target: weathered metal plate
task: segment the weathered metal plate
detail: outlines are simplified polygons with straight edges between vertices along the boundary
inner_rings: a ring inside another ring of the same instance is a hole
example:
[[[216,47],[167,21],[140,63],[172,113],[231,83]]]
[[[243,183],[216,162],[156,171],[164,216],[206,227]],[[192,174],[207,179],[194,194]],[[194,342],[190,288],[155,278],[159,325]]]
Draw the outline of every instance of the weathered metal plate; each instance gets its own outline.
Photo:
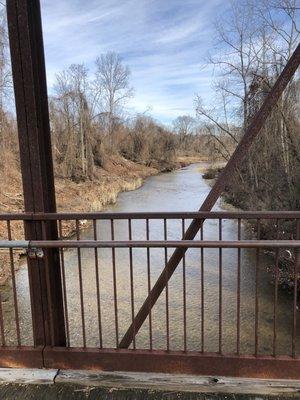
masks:
[[[43,359],[42,355],[43,347],[2,347],[0,350],[0,368],[43,368]]]
[[[75,348],[56,348],[46,347],[44,353],[45,368],[74,369],[84,369],[106,371],[156,372],[190,374],[216,376],[226,376],[260,378],[269,379],[300,379],[300,358],[282,357],[275,358],[271,357],[238,356],[232,355],[202,354],[195,352],[186,353],[169,351],[123,350],[107,350]]]

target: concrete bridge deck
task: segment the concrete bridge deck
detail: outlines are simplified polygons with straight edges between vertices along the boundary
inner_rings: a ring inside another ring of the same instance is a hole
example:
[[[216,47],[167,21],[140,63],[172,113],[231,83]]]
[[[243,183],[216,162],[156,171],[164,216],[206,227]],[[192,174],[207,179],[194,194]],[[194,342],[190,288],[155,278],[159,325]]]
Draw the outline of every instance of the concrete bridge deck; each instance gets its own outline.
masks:
[[[86,400],[101,399],[128,400],[132,399],[139,400],[146,399],[155,400],[162,399],[166,400],[179,399],[187,399],[192,400],[197,399],[206,400],[217,399],[236,400],[281,399],[300,398],[300,381],[288,380],[244,379],[216,377],[204,377],[188,375],[116,372],[114,373],[62,370],[12,369],[0,369],[0,399],[37,399],[50,400],[67,399]]]

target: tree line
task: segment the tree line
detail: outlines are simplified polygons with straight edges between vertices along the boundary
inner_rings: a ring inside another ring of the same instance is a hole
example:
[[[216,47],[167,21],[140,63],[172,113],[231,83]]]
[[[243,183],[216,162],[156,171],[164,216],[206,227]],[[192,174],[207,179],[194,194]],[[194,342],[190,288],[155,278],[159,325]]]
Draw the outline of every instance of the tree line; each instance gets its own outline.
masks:
[[[127,110],[128,103],[135,92],[130,83],[131,72],[118,54],[111,52],[99,55],[94,64],[93,74],[82,64],[74,64],[57,74],[49,99],[50,117],[55,170],[57,175],[75,180],[93,179],[95,169],[104,165],[107,157],[122,156],[129,160],[162,169],[172,168],[178,154],[200,154],[210,159],[221,159],[228,160],[250,122],[283,68],[299,40],[299,10],[295,0],[244,0],[233,2],[229,11],[215,23],[216,46],[208,61],[213,65],[219,77],[214,86],[215,92],[214,107],[208,107],[199,94],[195,100],[195,116],[181,115],[168,127],[161,124],[146,113],[134,115]],[[231,202],[242,208],[279,209],[299,209],[300,196],[299,73],[288,86],[246,159],[235,175],[232,186],[228,187],[226,195]],[[16,125],[15,116],[12,110],[12,83],[5,17],[2,13],[0,23],[0,166],[3,170],[13,157],[18,161]]]
[[[95,71],[91,76],[84,64],[74,64],[65,70],[57,74],[54,86],[54,93],[50,98],[50,116],[53,139],[54,157],[56,161],[57,174],[77,180],[91,178],[95,167],[103,166],[106,158],[115,155],[120,155],[129,160],[164,170],[174,168],[177,154],[204,153],[210,146],[211,138],[201,130],[197,124],[195,119],[190,116],[181,116],[176,119],[171,128],[159,123],[146,113],[134,115],[130,114],[126,108],[129,100],[134,94],[134,90],[130,84],[130,69],[123,62],[120,56],[112,51],[99,56],[95,61]]]
[[[50,97],[50,116],[53,139],[54,153],[60,175],[76,179],[92,178],[95,166],[103,166],[105,158],[114,154],[119,154],[133,161],[142,161],[146,163],[163,158],[171,162],[175,150],[174,141],[171,133],[159,125],[149,117],[139,115],[130,119],[126,113],[126,103],[134,93],[130,85],[130,72],[129,67],[124,65],[119,55],[110,51],[95,60],[95,73],[90,77],[87,68],[82,64],[73,64],[67,69],[56,75],[56,81],[54,87],[54,95]],[[158,147],[157,139],[160,145],[156,152],[154,146]]]
[[[131,74],[129,67],[124,63],[119,54],[112,52],[108,52],[96,58],[92,74],[83,63],[73,64],[56,74],[54,84],[49,94],[49,111],[55,173],[59,177],[80,181],[94,178],[96,169],[105,166],[106,159],[120,156],[132,161],[163,170],[174,168],[178,154],[194,154],[208,147],[204,143],[212,141],[208,135],[204,136],[196,128],[195,120],[188,116],[179,117],[172,126],[168,127],[158,122],[147,113],[133,114],[127,110],[128,103],[135,92],[130,82]],[[3,171],[8,163],[19,168],[19,162],[17,132],[14,108],[13,89],[5,9],[0,16],[0,167]]]
[[[218,20],[215,27],[216,37],[216,47],[213,55],[209,57],[209,61],[218,72],[219,79],[215,82],[215,103],[217,107],[208,107],[199,95],[196,99],[196,111],[198,118],[202,120],[215,143],[215,149],[224,160],[228,160],[241,137],[281,72],[299,41],[300,34],[299,25],[299,9],[296,0],[243,0],[233,2],[229,13]],[[298,72],[287,88],[265,125],[261,133],[235,175],[233,183],[227,190],[226,197],[234,204],[244,209],[287,209],[294,210],[300,208],[300,142],[299,95],[300,81]]]

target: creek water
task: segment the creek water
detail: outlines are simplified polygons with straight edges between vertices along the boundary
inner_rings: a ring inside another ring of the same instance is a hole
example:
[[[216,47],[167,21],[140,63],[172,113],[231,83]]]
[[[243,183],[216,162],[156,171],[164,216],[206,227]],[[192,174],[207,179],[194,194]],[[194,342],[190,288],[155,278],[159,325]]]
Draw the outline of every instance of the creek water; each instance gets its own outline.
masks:
[[[185,274],[186,300],[183,296],[183,262],[178,266],[168,285],[169,311],[169,346],[171,350],[183,350],[185,339],[183,322],[186,317],[186,342],[187,350],[202,350],[202,344],[205,351],[218,351],[220,334],[219,327],[219,249],[204,249],[204,314],[201,313],[201,249],[188,249],[185,259]],[[117,314],[118,332],[115,328],[115,313],[112,258],[112,249],[98,249],[102,338],[99,334],[99,326],[96,289],[95,258],[95,250],[81,250],[84,318],[87,346],[99,346],[102,339],[102,346],[109,348],[116,347],[116,339],[121,339],[132,320],[130,281],[130,255],[128,249],[115,249],[116,274]],[[142,187],[137,190],[120,194],[117,203],[107,210],[118,212],[151,211],[196,211],[210,190],[209,184],[203,179],[199,169],[204,165],[195,164],[183,169],[149,178]],[[237,338],[237,268],[238,250],[225,248],[222,252],[222,351],[235,353]],[[254,351],[256,276],[255,272],[256,250],[241,250],[240,341],[240,351],[251,355]],[[258,280],[258,349],[260,354],[272,354],[273,334],[274,286],[268,268],[272,263],[271,259],[261,251]],[[75,346],[83,346],[80,294],[77,250],[64,251],[68,318],[70,345]],[[292,295],[279,290],[277,316],[277,348],[279,354],[291,354],[292,328],[293,306]],[[134,311],[138,310],[148,293],[147,266],[147,249],[133,249],[133,267]],[[27,268],[23,267],[18,271],[16,276],[21,325],[21,334],[23,342],[29,342],[31,337],[30,305],[27,272]],[[167,345],[166,325],[166,295],[164,291],[153,308],[151,315],[153,348],[158,349],[165,349]],[[165,249],[150,249],[151,273],[151,284],[154,284],[165,264]],[[222,236],[224,240],[237,240],[238,229],[236,221],[224,220],[222,224]],[[219,222],[214,220],[207,220],[204,224],[204,240],[219,240]],[[8,300],[3,306],[6,326],[5,331],[8,337],[14,341],[12,315],[12,299]],[[147,319],[137,335],[135,344],[137,348],[149,348],[149,319]],[[144,220],[132,220],[132,240],[146,240],[146,226]],[[150,239],[159,240],[164,238],[164,226],[162,220],[149,220]],[[167,226],[168,240],[181,239],[181,220],[169,220]],[[97,234],[99,240],[111,240],[111,222],[104,220],[97,222]],[[115,240],[128,240],[128,221],[115,221],[114,228]],[[89,228],[81,233],[81,238],[93,238],[93,228]],[[221,211],[222,207],[219,201],[213,209]],[[201,327],[203,327],[204,343],[202,343]],[[171,255],[173,249],[168,249],[167,258]],[[242,236],[245,237],[245,229],[242,225]],[[184,311],[184,301],[186,301],[186,315]],[[185,224],[186,228],[190,221],[186,220]]]

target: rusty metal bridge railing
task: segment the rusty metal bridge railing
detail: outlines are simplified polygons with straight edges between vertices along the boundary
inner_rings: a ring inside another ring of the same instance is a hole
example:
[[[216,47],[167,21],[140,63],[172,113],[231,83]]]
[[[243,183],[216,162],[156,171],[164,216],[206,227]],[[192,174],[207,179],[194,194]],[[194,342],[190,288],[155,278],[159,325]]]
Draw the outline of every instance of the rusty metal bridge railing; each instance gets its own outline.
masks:
[[[150,371],[257,377],[296,378],[300,377],[299,286],[300,212],[173,212],[169,213],[96,213],[0,214],[0,223],[7,234],[0,243],[3,267],[10,268],[10,283],[2,287],[0,297],[0,366],[24,366],[66,368],[86,368],[107,370]],[[60,272],[63,307],[63,325],[57,327],[57,310],[53,307],[51,273],[52,263],[39,263],[49,251],[60,258]],[[46,279],[39,296],[47,298],[48,309],[41,309],[31,300],[35,282],[31,280],[30,268],[43,268]],[[14,224],[34,224],[41,232],[40,240],[13,240]],[[182,261],[172,276],[166,275],[165,268],[174,249],[185,249]],[[199,234],[193,241],[183,239],[186,226],[194,219],[203,221]],[[35,323],[44,320],[43,330],[50,336],[44,338],[44,344],[37,340],[36,332],[42,331]],[[45,240],[52,223],[57,227],[59,234],[58,240]],[[149,296],[150,302],[141,326],[136,318]],[[158,278],[164,279],[165,287],[161,293],[151,298]],[[56,340],[58,334],[55,329],[65,332],[66,341],[57,347]],[[26,255],[18,269],[16,258],[20,251]],[[74,235],[67,238],[63,235],[67,228],[74,228]],[[133,334],[129,344],[127,340],[131,327]],[[263,239],[266,229],[271,240]]]
[[[299,220],[299,213],[214,214],[209,213],[243,161],[255,139],[261,132],[265,122],[300,66],[300,44],[295,50],[243,135],[240,142],[197,213],[125,214],[56,214],[56,206],[41,16],[39,1],[7,0],[7,18],[17,118],[25,214],[0,216],[2,223],[7,224],[7,236],[1,244],[7,255],[3,262],[4,270],[10,267],[11,287],[2,290],[0,312],[2,345],[0,362],[2,366],[25,366],[115,369],[146,371],[181,372],[222,375],[299,378],[298,335],[298,259],[299,229],[293,223]],[[266,242],[260,235],[255,241],[242,239],[242,220],[259,219],[254,231],[259,234],[262,221],[274,219],[272,240]],[[264,276],[267,266],[263,249],[273,252],[275,256],[274,288]],[[15,272],[16,247],[27,251],[26,266]],[[291,226],[294,236],[285,238],[282,229],[277,228],[277,221],[294,220]],[[11,226],[16,223],[24,223],[23,242],[14,241]],[[65,224],[74,226],[76,240],[68,241],[62,239]],[[288,282],[290,296],[284,296],[280,290],[283,271],[287,271],[284,281]],[[82,220],[91,221],[92,228],[87,235],[79,230]],[[226,234],[236,224],[236,241]],[[217,232],[210,237],[206,227],[209,223]],[[291,259],[285,260],[281,253],[288,253]]]

